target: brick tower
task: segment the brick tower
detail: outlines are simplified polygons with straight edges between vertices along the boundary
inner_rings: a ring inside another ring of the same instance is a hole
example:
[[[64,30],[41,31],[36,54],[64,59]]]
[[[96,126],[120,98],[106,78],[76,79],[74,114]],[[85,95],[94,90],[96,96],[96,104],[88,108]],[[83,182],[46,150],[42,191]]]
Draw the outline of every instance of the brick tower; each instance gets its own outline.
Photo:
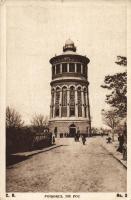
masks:
[[[90,135],[91,127],[90,114],[89,97],[88,84],[89,86],[88,77],[88,63],[91,61],[85,56],[83,56],[76,53],[76,48],[73,41],[72,42],[69,38],[65,43],[62,54],[54,57],[49,60],[52,66],[52,80],[50,84],[51,86],[51,97],[50,114],[49,127],[50,131],[58,136],[61,134],[66,135],[70,137],[74,137],[78,130],[82,134]]]

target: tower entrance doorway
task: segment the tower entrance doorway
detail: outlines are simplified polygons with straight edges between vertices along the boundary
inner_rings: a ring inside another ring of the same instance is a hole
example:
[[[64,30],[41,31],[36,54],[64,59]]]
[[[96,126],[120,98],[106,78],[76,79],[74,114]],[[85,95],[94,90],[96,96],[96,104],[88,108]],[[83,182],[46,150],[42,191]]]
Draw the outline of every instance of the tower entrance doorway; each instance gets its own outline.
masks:
[[[76,126],[73,124],[72,123],[69,127],[69,137],[75,137],[76,133]]]

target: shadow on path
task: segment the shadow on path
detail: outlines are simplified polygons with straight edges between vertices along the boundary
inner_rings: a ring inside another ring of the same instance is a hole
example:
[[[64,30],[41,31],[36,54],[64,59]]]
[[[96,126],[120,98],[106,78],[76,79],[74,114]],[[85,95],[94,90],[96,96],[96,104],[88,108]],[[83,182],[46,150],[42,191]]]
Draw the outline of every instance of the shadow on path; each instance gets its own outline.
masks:
[[[44,149],[39,150],[41,149],[39,149],[36,153],[36,149],[33,153],[32,151],[31,154],[27,155],[10,154],[6,156],[6,167],[11,166],[9,165],[13,165],[28,159],[35,155],[45,152],[50,151],[56,148],[64,146],[69,146],[67,145],[58,145],[56,146],[54,145],[48,148]]]
[[[12,155],[7,155],[6,158],[6,166],[9,167],[7,166],[13,165],[17,163],[21,162],[29,158],[28,156]]]

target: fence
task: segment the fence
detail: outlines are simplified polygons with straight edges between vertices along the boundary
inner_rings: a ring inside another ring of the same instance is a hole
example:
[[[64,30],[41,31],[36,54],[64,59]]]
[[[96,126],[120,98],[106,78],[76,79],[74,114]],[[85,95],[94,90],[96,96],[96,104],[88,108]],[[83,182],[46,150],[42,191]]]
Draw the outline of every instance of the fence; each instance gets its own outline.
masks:
[[[48,132],[41,133],[37,133],[28,128],[27,129],[21,128],[8,128],[10,129],[6,129],[6,153],[8,154],[17,153],[15,152],[29,151],[35,149],[43,148],[51,145],[52,143],[52,134]]]

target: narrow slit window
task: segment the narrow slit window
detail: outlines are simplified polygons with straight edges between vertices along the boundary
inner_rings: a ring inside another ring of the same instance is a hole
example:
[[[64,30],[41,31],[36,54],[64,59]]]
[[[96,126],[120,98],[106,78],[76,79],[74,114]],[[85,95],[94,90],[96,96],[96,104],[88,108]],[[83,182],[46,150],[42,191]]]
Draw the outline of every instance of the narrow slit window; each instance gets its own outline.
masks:
[[[63,63],[62,66],[62,72],[67,72],[67,63]]]
[[[60,72],[60,64],[57,64],[56,67],[56,74],[59,74]]]
[[[52,75],[55,75],[55,66],[52,66]]]
[[[81,64],[77,64],[77,73],[81,73]]]
[[[75,72],[75,63],[69,63],[69,72]]]
[[[87,70],[86,65],[83,65],[83,74],[86,75],[87,74]]]

